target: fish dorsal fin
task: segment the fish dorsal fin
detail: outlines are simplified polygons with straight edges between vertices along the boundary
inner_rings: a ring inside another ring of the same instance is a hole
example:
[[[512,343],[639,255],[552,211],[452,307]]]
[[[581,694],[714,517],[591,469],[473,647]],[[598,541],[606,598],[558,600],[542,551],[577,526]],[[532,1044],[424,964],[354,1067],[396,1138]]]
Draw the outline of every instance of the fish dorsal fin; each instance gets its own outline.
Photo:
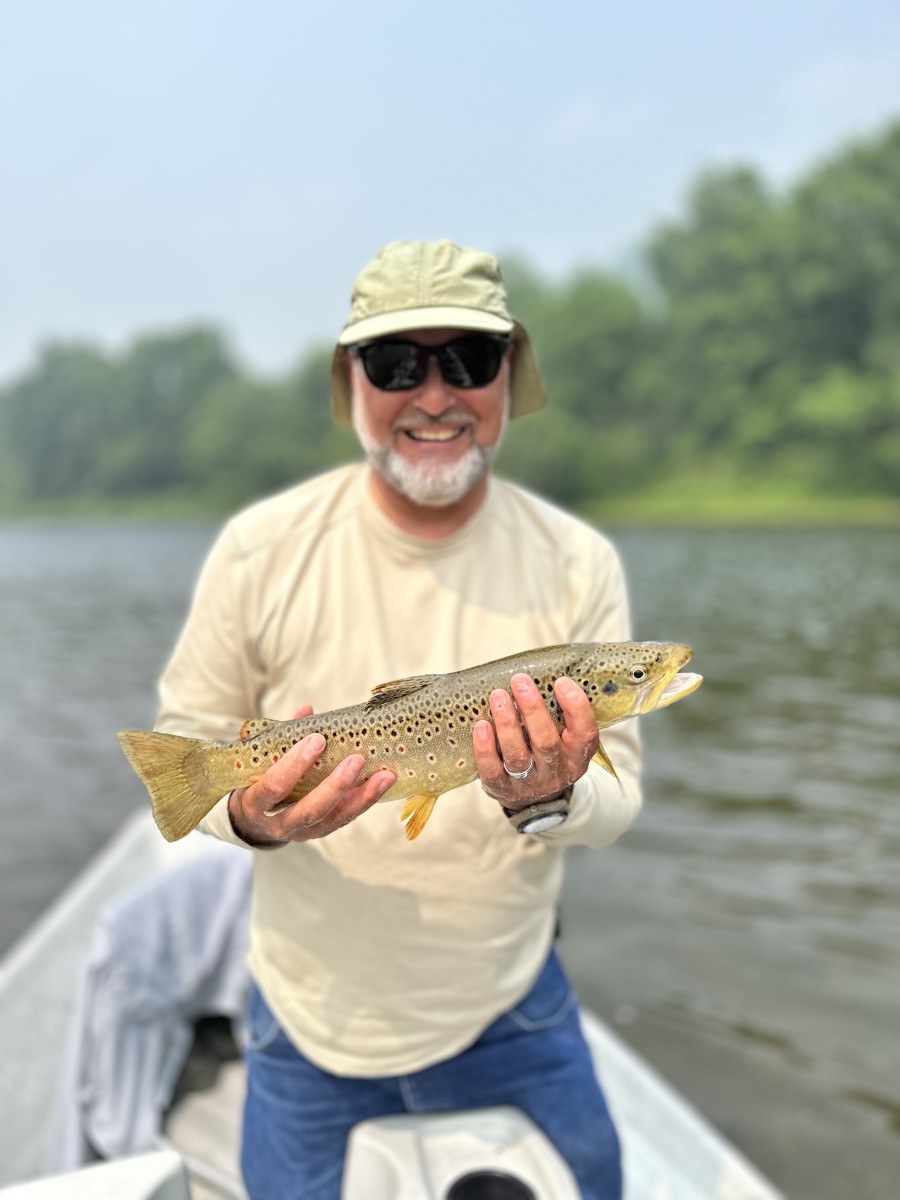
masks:
[[[415,840],[423,830],[432,812],[438,796],[434,794],[424,794],[412,797],[405,802],[401,814],[401,818],[405,823],[405,831],[407,840]]]
[[[598,744],[598,750],[592,755],[592,760],[609,772],[618,782],[620,782],[614,767],[607,753],[601,744]]]
[[[369,709],[389,703],[420,691],[442,676],[430,674],[382,683],[373,688],[371,697],[366,701],[366,708]]]
[[[246,741],[258,736],[271,728],[278,723],[275,719],[257,717],[245,720],[241,726],[238,735],[238,740]]]

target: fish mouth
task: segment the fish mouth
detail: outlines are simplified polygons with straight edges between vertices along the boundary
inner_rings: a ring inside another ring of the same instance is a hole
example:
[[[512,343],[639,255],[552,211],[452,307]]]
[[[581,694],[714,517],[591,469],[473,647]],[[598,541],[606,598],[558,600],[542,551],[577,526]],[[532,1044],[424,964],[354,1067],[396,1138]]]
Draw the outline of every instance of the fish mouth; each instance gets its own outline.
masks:
[[[645,714],[667,706],[693,691],[702,684],[702,676],[686,672],[680,674],[679,669],[689,661],[693,652],[690,646],[682,644],[671,644],[669,648],[669,663],[668,668],[659,680],[647,686],[641,693],[636,707],[638,713]]]
[[[665,707],[671,704],[696,690],[703,681],[703,675],[690,672],[682,672],[676,674],[666,682],[653,707],[657,709]]]

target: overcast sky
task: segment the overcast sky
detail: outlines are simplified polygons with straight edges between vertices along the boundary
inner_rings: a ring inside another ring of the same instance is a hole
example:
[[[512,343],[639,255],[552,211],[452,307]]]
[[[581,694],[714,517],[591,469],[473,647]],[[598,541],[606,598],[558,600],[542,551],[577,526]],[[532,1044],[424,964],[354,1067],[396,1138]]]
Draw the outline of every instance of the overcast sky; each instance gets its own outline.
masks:
[[[204,320],[220,325],[248,368],[283,372],[315,341],[332,338],[343,322],[353,275],[382,245],[397,238],[446,236],[499,253],[515,251],[552,276],[586,263],[612,265],[626,260],[658,221],[678,214],[689,184],[705,165],[752,162],[775,184],[788,183],[852,136],[873,134],[900,114],[900,4],[895,0],[542,0],[391,3],[192,0],[0,0],[0,383],[26,368],[46,338],[83,338],[118,349],[134,334]]]

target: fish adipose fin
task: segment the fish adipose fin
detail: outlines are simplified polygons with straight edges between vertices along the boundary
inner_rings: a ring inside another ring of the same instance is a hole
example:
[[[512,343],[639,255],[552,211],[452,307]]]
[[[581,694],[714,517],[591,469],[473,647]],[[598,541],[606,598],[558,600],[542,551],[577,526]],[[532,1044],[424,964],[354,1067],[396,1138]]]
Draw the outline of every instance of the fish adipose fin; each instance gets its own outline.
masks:
[[[598,748],[591,759],[607,771],[615,778],[617,782],[621,782],[613,765],[607,753],[601,744],[598,744]]]
[[[271,728],[278,723],[275,719],[260,717],[246,719],[241,726],[238,735],[238,739],[246,741],[258,736]]]
[[[394,701],[417,692],[443,677],[439,675],[431,674],[387,682],[375,686],[372,690],[372,694],[365,704],[366,709],[371,709]]]
[[[424,828],[434,808],[435,803],[438,798],[438,794],[423,794],[411,798],[406,801],[401,812],[401,818],[405,823],[406,838],[411,841],[416,839]]]
[[[128,760],[150,794],[154,819],[166,840],[175,841],[185,836],[205,817],[224,793],[222,789],[210,783],[203,769],[199,752],[205,744],[201,741],[168,734],[140,731],[118,732],[117,737]]]

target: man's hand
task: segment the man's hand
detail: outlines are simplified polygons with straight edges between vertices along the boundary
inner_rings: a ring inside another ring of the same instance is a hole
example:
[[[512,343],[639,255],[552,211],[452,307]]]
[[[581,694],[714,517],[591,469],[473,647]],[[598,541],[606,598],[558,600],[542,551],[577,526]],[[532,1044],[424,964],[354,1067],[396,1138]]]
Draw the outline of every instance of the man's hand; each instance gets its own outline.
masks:
[[[381,770],[357,787],[357,781],[365,765],[365,758],[359,754],[349,755],[320,783],[304,797],[276,812],[270,811],[287,798],[323,751],[327,740],[320,734],[314,732],[298,742],[253,785],[233,791],[228,802],[229,817],[236,833],[251,845],[273,846],[291,841],[302,842],[326,836],[358,817],[379,800],[397,778],[391,771]],[[305,706],[294,714],[295,719],[312,713],[311,706]]]
[[[588,700],[581,688],[567,677],[560,678],[554,686],[555,695],[566,721],[562,731],[558,730],[533,680],[527,674],[516,674],[511,679],[511,694],[500,688],[491,693],[490,700],[494,729],[488,721],[478,721],[474,728],[475,757],[483,787],[488,794],[499,801],[504,808],[515,811],[558,794],[584,774],[599,743],[598,728]],[[509,772],[520,774],[520,778],[513,778]]]

